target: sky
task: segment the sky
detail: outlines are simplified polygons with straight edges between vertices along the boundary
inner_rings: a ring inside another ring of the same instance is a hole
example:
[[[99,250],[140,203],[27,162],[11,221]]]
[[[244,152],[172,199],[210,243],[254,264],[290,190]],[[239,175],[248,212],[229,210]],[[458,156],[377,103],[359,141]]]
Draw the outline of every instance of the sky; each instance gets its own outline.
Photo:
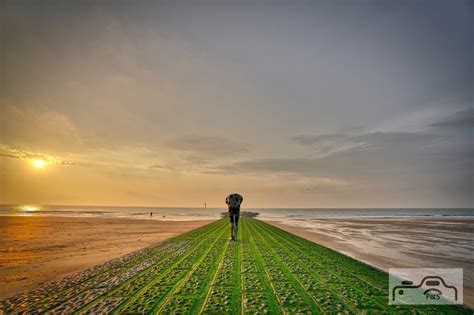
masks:
[[[468,1],[361,1],[205,1],[39,1],[7,0],[1,5],[0,162],[0,204],[117,205],[191,207],[225,207],[225,195],[236,191],[244,196],[244,207],[474,207],[473,182],[474,75],[473,71],[474,5]],[[44,161],[44,167],[34,167],[32,160]]]

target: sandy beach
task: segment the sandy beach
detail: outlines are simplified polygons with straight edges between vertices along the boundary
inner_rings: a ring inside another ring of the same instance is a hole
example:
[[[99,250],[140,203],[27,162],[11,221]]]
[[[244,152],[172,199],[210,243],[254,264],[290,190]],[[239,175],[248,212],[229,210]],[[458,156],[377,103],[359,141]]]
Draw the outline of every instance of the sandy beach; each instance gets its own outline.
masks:
[[[464,304],[474,307],[474,264],[471,256],[474,251],[474,220],[454,219],[437,219],[405,218],[389,219],[385,218],[343,219],[333,219],[292,220],[280,221],[265,221],[271,224],[296,235],[333,249],[378,268],[388,272],[388,268],[403,267],[464,268]]]
[[[0,216],[0,281],[10,285],[0,287],[0,300],[32,289],[102,263],[211,222],[207,220],[185,221],[140,220],[120,218],[102,218],[43,216]],[[267,222],[294,234],[336,250],[381,269],[386,270],[390,267],[464,267],[464,304],[474,307],[473,272],[471,254],[474,249],[473,220],[425,219],[373,219],[297,219]],[[443,242],[435,242],[442,237]]]
[[[111,259],[134,251],[171,237],[193,229],[211,222],[206,220],[190,221],[134,220],[133,219],[39,216],[0,216],[0,283],[9,283],[0,287],[0,299],[4,299],[16,294],[36,288],[42,284],[61,279],[66,276],[86,269],[105,262]]]

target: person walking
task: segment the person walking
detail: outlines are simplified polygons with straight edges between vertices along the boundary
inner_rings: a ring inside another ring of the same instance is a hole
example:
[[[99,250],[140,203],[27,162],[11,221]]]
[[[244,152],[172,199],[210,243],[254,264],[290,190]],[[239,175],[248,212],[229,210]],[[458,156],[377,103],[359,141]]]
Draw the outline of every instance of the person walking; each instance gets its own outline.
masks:
[[[237,240],[238,224],[240,212],[240,206],[243,201],[243,197],[236,193],[234,193],[227,196],[225,201],[228,206],[228,209],[230,221],[230,228],[231,240]]]

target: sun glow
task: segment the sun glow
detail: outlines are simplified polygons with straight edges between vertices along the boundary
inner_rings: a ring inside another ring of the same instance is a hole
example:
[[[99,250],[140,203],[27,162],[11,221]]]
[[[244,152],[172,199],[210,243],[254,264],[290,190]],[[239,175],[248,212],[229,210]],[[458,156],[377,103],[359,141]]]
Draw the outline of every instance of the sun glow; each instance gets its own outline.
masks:
[[[47,165],[46,164],[43,160],[35,159],[31,161],[33,162],[32,163],[34,167],[39,168],[43,168]]]
[[[41,210],[40,206],[34,205],[21,205],[16,208],[23,212],[35,212]]]

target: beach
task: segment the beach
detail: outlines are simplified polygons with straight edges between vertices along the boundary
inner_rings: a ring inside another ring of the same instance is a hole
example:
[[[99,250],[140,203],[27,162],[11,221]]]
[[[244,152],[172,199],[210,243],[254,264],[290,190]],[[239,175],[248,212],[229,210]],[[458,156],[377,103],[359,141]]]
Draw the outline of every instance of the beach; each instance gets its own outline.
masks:
[[[386,314],[472,314],[472,310],[456,305],[434,305],[428,306],[387,304],[387,274],[342,254],[284,231],[262,221],[243,216],[240,221],[239,241],[229,241],[229,220],[219,220],[171,239],[118,258],[88,270],[38,288],[27,294],[21,294],[0,302],[0,314],[20,313],[31,314],[198,314]]]
[[[127,254],[204,225],[215,220],[198,220],[194,217],[183,217],[183,221],[169,220],[160,216],[146,219],[91,217],[75,217],[50,215],[16,216],[0,216],[0,282],[10,284],[0,288],[0,300],[41,287],[41,286],[106,262],[114,258]],[[464,268],[464,304],[474,307],[473,272],[471,254],[474,250],[474,220],[470,218],[405,217],[391,218],[384,217],[340,218],[292,218],[265,220],[264,221],[298,236],[330,248],[373,266],[386,271],[391,267],[415,267]]]
[[[167,221],[159,219],[142,220],[121,218],[73,217],[58,216],[0,216],[0,282],[9,284],[0,287],[0,300],[4,299],[16,294],[34,289],[49,282],[58,280],[70,275],[100,264],[112,259],[143,248],[179,234],[186,232],[211,222],[211,220],[177,221]]]
[[[335,250],[387,272],[389,268],[411,268],[415,267],[438,268],[463,268],[464,278],[464,303],[474,308],[474,265],[472,257],[474,250],[474,220],[470,218],[444,218],[432,217],[428,218],[416,217],[404,218],[371,218],[351,219],[339,218],[308,219],[265,220],[265,221],[286,231]]]

